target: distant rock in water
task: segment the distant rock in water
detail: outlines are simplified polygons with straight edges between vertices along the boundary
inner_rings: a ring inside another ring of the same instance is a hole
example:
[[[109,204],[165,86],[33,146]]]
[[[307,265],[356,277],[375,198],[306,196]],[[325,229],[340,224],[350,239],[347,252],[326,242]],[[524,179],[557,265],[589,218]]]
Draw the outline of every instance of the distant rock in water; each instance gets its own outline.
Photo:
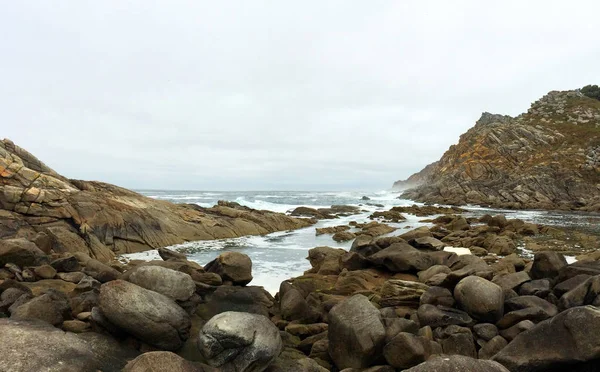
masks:
[[[232,202],[221,202],[213,208],[203,208],[196,205],[175,204],[146,197],[132,191],[109,184],[93,181],[70,180],[60,175],[32,155],[9,140],[5,139],[0,142],[0,239],[23,238],[32,242],[43,252],[48,253],[52,250],[56,253],[83,253],[104,262],[110,261],[117,254],[137,252],[183,243],[187,241],[217,239],[262,234],[310,226],[315,221],[290,217],[279,213],[253,210]]]
[[[407,189],[401,197],[423,202],[454,204],[475,204],[506,208],[528,208],[600,211],[600,114],[600,101],[585,96],[579,91],[552,91],[532,105],[528,112],[515,117],[484,113],[474,126],[460,137],[458,144],[451,146],[441,159],[405,180],[394,183],[394,189]]]

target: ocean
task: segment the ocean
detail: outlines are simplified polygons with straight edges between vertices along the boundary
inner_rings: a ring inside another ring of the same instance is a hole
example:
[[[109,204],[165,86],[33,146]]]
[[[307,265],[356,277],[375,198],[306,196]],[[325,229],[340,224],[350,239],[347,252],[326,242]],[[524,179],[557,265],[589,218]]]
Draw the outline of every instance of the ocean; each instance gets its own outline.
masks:
[[[408,206],[420,203],[398,198],[401,192],[383,191],[342,191],[338,192],[296,191],[248,191],[242,192],[198,191],[136,190],[149,197],[179,203],[195,203],[204,207],[211,207],[221,200],[233,201],[251,208],[286,213],[300,206],[319,208],[335,205],[351,205],[360,206],[363,213],[331,220],[321,220],[316,225],[299,230],[278,232],[262,236],[251,236],[229,239],[190,242],[168,248],[186,252],[189,259],[204,265],[225,251],[238,251],[248,255],[253,263],[253,280],[251,284],[265,287],[272,295],[277,292],[282,281],[300,275],[311,266],[306,258],[309,249],[318,246],[327,246],[349,249],[352,242],[335,242],[330,235],[315,236],[315,228],[348,224],[351,221],[370,222],[369,215],[375,211],[389,210],[392,206]],[[562,227],[575,227],[583,231],[600,234],[600,215],[539,211],[518,211],[493,209],[471,206],[467,206],[468,215],[477,216],[501,213],[510,218],[518,218],[531,222]],[[420,221],[430,217],[417,217],[413,215],[405,214],[407,220],[400,223],[387,223],[399,229],[389,235],[397,235],[414,228],[431,225]],[[124,259],[160,259],[156,251],[147,251],[133,254],[124,255]],[[364,195],[371,200],[360,200]]]

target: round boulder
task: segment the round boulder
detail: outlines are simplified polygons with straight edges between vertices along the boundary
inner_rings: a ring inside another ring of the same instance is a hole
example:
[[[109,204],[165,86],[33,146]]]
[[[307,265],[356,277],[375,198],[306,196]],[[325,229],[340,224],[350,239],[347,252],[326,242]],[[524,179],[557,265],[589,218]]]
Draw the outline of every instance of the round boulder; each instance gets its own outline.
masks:
[[[454,290],[454,296],[459,306],[472,317],[480,321],[494,323],[502,317],[504,309],[504,294],[503,290],[500,286],[480,277],[474,276],[470,276],[461,280],[456,286]]]
[[[212,272],[220,275],[223,280],[230,281],[235,285],[247,285],[252,279],[252,264],[251,260],[247,255],[237,252],[225,252],[217,257],[216,259],[210,262],[205,267],[206,272]]]
[[[175,300],[185,301],[191,297],[194,293],[196,288],[195,284],[190,275],[185,273],[159,266],[143,266],[133,270],[128,279],[129,281],[142,287],[167,296]]]
[[[217,367],[222,372],[243,372],[248,371],[257,372],[265,370],[279,355],[284,347],[279,330],[267,317],[255,314],[229,311],[221,313],[211,318],[204,326],[198,335],[198,347],[210,366]]]

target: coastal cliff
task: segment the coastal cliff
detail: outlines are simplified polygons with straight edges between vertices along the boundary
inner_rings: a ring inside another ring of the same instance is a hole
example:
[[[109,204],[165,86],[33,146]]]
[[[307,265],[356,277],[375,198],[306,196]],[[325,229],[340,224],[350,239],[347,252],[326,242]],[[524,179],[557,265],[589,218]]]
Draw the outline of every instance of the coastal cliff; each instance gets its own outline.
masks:
[[[461,136],[459,142],[448,149],[439,160],[405,180],[394,183],[394,189],[407,189],[401,197],[423,202],[453,204],[475,204],[506,208],[523,208],[600,211],[600,101],[586,96],[579,91],[552,91],[534,103],[527,112],[516,117],[484,113],[474,126]]]
[[[309,226],[314,222],[310,220],[291,217],[279,213],[253,210],[234,203],[222,202],[211,208],[204,208],[194,205],[176,204],[149,198],[123,188],[105,183],[67,179],[51,169],[30,153],[6,139],[0,142],[0,239],[21,238],[32,241],[45,253],[81,252],[102,261],[108,262],[117,254],[137,252],[182,243],[187,241],[229,238],[247,235],[257,235]]]

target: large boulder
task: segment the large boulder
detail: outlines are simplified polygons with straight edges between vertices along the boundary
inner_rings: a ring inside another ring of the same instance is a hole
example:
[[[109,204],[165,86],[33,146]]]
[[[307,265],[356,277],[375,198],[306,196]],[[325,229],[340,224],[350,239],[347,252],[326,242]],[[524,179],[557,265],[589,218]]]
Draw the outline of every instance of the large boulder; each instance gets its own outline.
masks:
[[[369,260],[372,264],[383,267],[392,272],[407,272],[412,271],[416,272],[425,270],[434,265],[435,263],[431,256],[424,252],[418,250],[406,243],[395,243],[376,253],[369,256]]]
[[[196,313],[204,319],[207,320],[220,313],[230,311],[245,312],[269,316],[269,310],[273,305],[274,299],[270,293],[266,291],[263,287],[253,286],[239,287],[241,286],[218,286],[214,292],[204,295],[204,302],[199,307]]]
[[[268,372],[328,372],[329,370],[319,365],[314,359],[306,357],[306,355],[296,349],[286,348],[280,355],[265,371]]]
[[[563,294],[559,301],[559,305],[561,309],[566,309],[568,308],[586,305],[592,305],[596,306],[600,305],[600,275],[596,275],[584,281],[571,290]]]
[[[582,363],[600,358],[600,313],[600,309],[590,306],[572,308],[561,313],[552,318],[542,322],[528,331],[521,333],[504,348],[494,356],[493,360],[498,361],[513,372],[560,371],[569,371],[576,370],[577,364]],[[591,371],[596,369],[586,369]]]
[[[47,257],[43,251],[38,248],[35,244],[25,239],[19,238],[17,239],[8,239],[0,240],[0,267],[3,267],[7,263],[12,263],[21,267],[38,265],[47,261]]]
[[[128,363],[122,371],[123,372],[146,372],[155,371],[184,372],[217,372],[218,370],[209,366],[198,363],[193,363],[185,359],[174,353],[165,351],[154,351],[142,354]]]
[[[480,360],[469,357],[457,355],[450,356],[442,356],[433,358],[412,368],[405,370],[405,372],[487,372],[510,372],[507,369],[497,362],[486,360]]]
[[[436,306],[428,304],[422,304],[417,311],[417,316],[422,327],[423,326],[429,326],[433,328],[454,325],[467,326],[472,324],[473,320],[467,313],[460,310],[443,306]]]
[[[250,258],[245,254],[237,252],[224,252],[205,266],[205,271],[215,273],[221,276],[223,280],[230,281],[236,285],[247,285],[252,279],[252,263]]]
[[[406,369],[421,363],[428,359],[432,352],[430,342],[427,338],[404,332],[400,332],[389,342],[385,346],[383,350],[383,354],[387,363],[395,368],[402,369]]]
[[[218,367],[221,372],[259,372],[265,370],[281,353],[283,345],[279,329],[266,317],[261,315],[236,312],[224,312],[210,319],[203,327],[198,337],[198,346],[201,352],[211,366]]]
[[[461,280],[456,286],[454,290],[454,296],[459,306],[473,318],[480,321],[487,322],[496,322],[502,317],[504,308],[504,293],[501,287],[483,278],[475,276],[470,276]]]
[[[372,364],[381,354],[384,345],[386,333],[381,320],[381,315],[379,311],[365,296],[359,294],[351,297],[338,304],[331,309],[328,316],[329,322],[328,338],[329,342],[329,354],[339,369],[350,368],[365,368]]]
[[[124,346],[107,336],[94,333],[89,333],[78,335],[60,330],[44,322],[36,321],[18,321],[11,319],[0,319],[0,371],[45,371],[60,372],[83,371],[118,371],[125,365],[128,360],[137,356],[137,352]]]
[[[132,283],[121,280],[115,280],[102,285],[100,292],[99,305],[103,314],[110,322],[143,341],[160,348],[167,350],[178,350],[189,336],[189,331],[191,324],[188,314],[170,298],[162,294],[148,290]]]
[[[68,314],[70,309],[68,300],[64,294],[54,290],[48,290],[46,293],[34,298],[23,304],[11,310],[11,318],[17,320],[41,320],[53,325],[60,325]]]
[[[534,260],[530,272],[530,276],[534,279],[538,279],[547,278],[552,279],[558,275],[561,269],[567,266],[567,262],[564,256],[557,252],[547,251],[549,252],[539,252],[534,255]]]
[[[158,266],[142,266],[137,268],[129,275],[128,280],[129,281],[142,287],[167,296],[175,300],[185,301],[190,298],[195,292],[196,288],[195,284],[190,275],[181,272]]]
[[[383,284],[380,291],[380,299],[379,303],[382,307],[397,306],[411,306],[415,308],[419,307],[420,297],[430,288],[427,285],[417,282],[394,279],[390,279]]]

